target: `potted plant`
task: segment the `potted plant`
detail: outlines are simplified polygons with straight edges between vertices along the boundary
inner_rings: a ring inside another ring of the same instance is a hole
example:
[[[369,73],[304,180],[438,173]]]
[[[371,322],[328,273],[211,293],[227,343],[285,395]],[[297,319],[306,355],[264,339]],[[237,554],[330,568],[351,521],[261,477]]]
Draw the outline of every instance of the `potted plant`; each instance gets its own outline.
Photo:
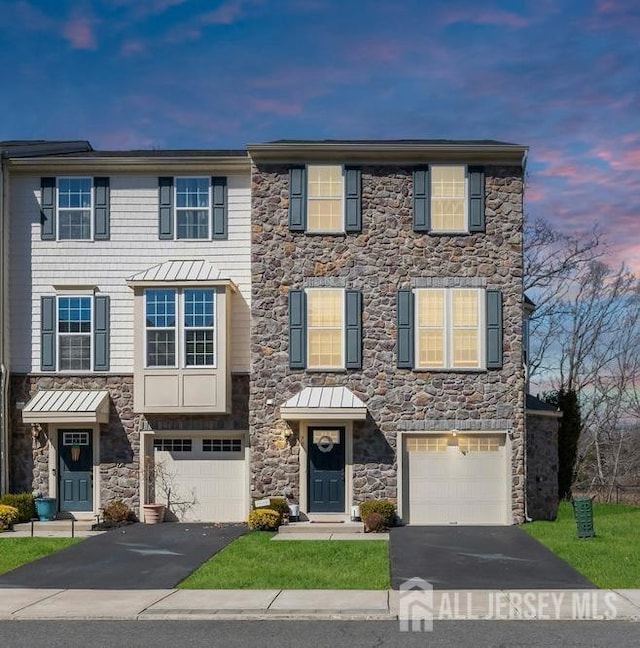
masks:
[[[161,503],[150,503],[143,505],[144,517],[144,522],[147,524],[157,524],[163,522],[165,514],[166,506]]]
[[[37,515],[40,521],[53,521],[56,516],[56,498],[45,497],[39,492],[34,492],[34,501]]]

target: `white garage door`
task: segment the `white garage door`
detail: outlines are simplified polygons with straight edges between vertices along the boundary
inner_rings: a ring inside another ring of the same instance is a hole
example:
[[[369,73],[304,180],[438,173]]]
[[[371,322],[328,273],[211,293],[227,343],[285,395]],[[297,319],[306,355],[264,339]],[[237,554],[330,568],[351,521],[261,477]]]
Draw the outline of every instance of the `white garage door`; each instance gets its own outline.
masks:
[[[154,455],[156,467],[156,498],[160,501],[166,501],[169,489],[170,508],[180,521],[237,522],[245,521],[248,495],[246,484],[244,441],[242,437],[226,438],[207,437],[177,438],[154,438]]]
[[[470,525],[475,524],[507,524],[507,471],[505,445],[505,435],[472,434],[474,435],[410,436],[405,439],[404,474],[404,493],[408,500],[408,521],[413,524],[431,524],[435,525],[452,524]]]

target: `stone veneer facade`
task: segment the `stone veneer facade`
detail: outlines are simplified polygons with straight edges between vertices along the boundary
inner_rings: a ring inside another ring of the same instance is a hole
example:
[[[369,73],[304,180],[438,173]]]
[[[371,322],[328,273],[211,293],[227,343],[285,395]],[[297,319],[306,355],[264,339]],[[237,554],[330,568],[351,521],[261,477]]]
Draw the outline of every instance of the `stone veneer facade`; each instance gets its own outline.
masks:
[[[412,167],[362,166],[362,232],[355,234],[324,236],[288,231],[288,166],[263,164],[252,169],[252,316],[250,394],[251,484],[254,495],[280,494],[288,486],[299,497],[299,442],[296,424],[285,446],[280,440],[285,423],[279,419],[278,406],[306,386],[342,385],[364,400],[369,413],[367,420],[353,422],[353,501],[376,497],[398,498],[396,449],[399,429],[415,429],[431,421],[475,421],[481,429],[504,428],[511,440],[513,521],[524,520],[524,375],[522,359],[522,270],[523,184],[521,167],[485,167],[486,232],[456,236],[415,233],[412,228]],[[396,290],[416,285],[412,280],[429,277],[483,279],[488,287],[503,291],[503,369],[480,372],[420,372],[396,368]],[[309,286],[320,279],[363,291],[363,369],[332,373],[310,372],[288,368],[288,291]]]
[[[526,416],[527,436],[526,434],[527,468],[527,516],[532,519],[555,520],[559,502],[558,491],[558,434],[560,418],[553,416],[537,414],[528,411]]]
[[[134,511],[138,511],[140,487],[140,431],[235,430],[248,431],[248,375],[232,375],[232,414],[225,416],[200,415],[164,416],[135,414],[133,407],[133,375],[83,376],[53,375],[12,375],[10,390],[11,426],[11,492],[36,491],[46,496],[49,492],[49,450],[47,425],[43,425],[36,440],[32,438],[31,426],[23,423],[16,402],[26,403],[40,389],[107,389],[110,393],[110,408],[109,423],[100,427],[100,506],[118,498],[128,504]]]

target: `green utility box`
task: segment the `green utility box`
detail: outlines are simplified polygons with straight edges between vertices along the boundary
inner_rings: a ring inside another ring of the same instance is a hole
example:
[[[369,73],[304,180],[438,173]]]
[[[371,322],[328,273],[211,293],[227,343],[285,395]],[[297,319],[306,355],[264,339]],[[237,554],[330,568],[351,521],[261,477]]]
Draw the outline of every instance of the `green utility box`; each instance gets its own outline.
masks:
[[[593,521],[593,501],[591,497],[585,496],[580,496],[572,499],[572,504],[576,523],[577,535],[578,538],[591,538],[595,536]]]

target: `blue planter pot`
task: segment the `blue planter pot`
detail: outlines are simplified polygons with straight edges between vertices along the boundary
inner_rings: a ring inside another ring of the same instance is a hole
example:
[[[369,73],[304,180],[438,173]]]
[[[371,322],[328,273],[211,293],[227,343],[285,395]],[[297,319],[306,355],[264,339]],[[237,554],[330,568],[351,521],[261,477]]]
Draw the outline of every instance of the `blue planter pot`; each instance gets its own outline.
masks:
[[[56,514],[56,498],[36,498],[35,503],[36,511],[40,521],[54,521]]]

